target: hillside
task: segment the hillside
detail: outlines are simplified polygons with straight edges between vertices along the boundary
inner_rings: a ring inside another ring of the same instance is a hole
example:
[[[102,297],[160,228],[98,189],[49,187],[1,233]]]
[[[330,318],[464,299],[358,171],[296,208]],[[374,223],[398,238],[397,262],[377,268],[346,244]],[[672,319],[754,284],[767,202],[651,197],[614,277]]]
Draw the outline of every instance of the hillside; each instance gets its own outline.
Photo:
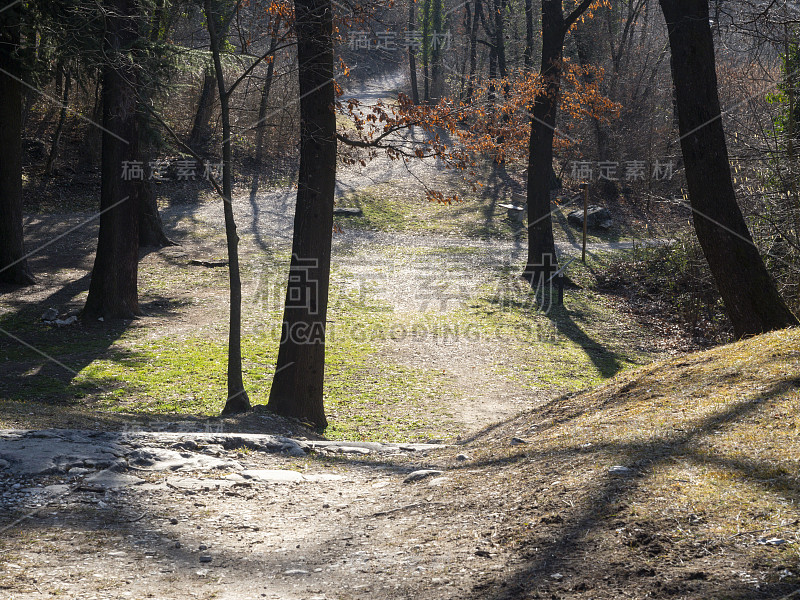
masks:
[[[510,552],[518,561],[500,577],[488,577],[477,586],[485,589],[484,597],[534,598],[621,597],[777,598],[800,587],[798,557],[800,436],[800,331],[795,329],[770,334],[632,370],[589,392],[560,398],[482,434],[469,442],[471,458],[454,494],[466,494],[478,475],[490,492],[471,495],[482,508],[501,515],[489,541]],[[609,471],[617,465],[631,470],[618,474]],[[508,444],[513,436],[526,443]]]

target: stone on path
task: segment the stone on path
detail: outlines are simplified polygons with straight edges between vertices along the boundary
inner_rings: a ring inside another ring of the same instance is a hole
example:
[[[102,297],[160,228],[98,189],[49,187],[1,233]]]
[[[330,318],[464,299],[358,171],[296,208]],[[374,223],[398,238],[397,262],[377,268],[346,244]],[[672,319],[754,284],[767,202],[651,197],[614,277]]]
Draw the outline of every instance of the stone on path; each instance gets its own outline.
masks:
[[[243,467],[236,461],[229,459],[223,459],[202,454],[183,452],[152,447],[143,447],[132,451],[127,455],[129,466],[141,470],[164,471],[187,471],[221,469],[239,470]]]
[[[310,474],[303,474],[293,470],[277,469],[255,469],[241,471],[241,476],[246,479],[270,483],[318,482],[325,481],[339,481],[345,478],[341,476],[332,474],[320,474],[316,475]]]
[[[107,470],[104,470],[85,478],[83,483],[113,490],[140,484],[145,482],[145,480],[135,476],[123,473],[119,473]]]
[[[430,469],[421,469],[423,470],[418,470],[411,473],[404,479],[404,483],[409,483],[419,481],[426,478],[441,475],[443,474],[443,471]]]
[[[633,470],[627,467],[619,465],[609,467],[608,473],[612,475],[617,475],[622,476],[633,475]]]

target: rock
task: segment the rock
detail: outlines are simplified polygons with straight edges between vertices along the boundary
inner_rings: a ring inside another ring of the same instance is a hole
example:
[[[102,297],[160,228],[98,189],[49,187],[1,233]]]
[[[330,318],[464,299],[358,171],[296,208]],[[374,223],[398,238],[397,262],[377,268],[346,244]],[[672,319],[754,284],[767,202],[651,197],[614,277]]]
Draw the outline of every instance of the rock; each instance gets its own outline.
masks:
[[[554,573],[550,575],[551,578],[557,581],[559,581],[563,579],[565,577],[560,573]]]
[[[291,569],[284,571],[283,575],[308,575],[309,571],[302,569]]]
[[[202,555],[199,557],[199,561],[202,563],[208,563],[212,562],[212,557],[208,555]]]
[[[609,467],[608,473],[612,475],[628,476],[633,474],[633,470],[627,467],[619,465]]]
[[[527,440],[517,437],[513,437],[511,440],[511,445],[515,445],[528,444]]]
[[[292,470],[270,469],[255,469],[253,470],[244,470],[240,472],[243,478],[272,483],[276,483],[299,482],[304,480],[303,474]]]
[[[179,521],[177,520],[179,519],[172,517],[174,518],[170,518],[169,523],[173,525],[177,525]]]
[[[351,446],[334,446],[330,448],[331,451],[344,454],[361,454],[365,455],[371,453],[371,449],[367,448]]]
[[[274,469],[256,469],[252,470],[245,470],[240,473],[243,478],[270,483],[316,482],[323,481],[339,481],[345,478],[341,475],[327,474],[303,474],[292,470]]]
[[[443,484],[450,479],[446,477],[436,477],[431,479],[430,479],[428,483],[428,486],[439,486]]]
[[[84,479],[85,484],[93,485],[108,489],[118,489],[140,484],[145,482],[145,480],[135,476],[127,474],[108,471],[101,471]]]
[[[363,216],[363,212],[361,208],[345,207],[335,207],[333,213],[335,216],[358,217]]]
[[[763,545],[767,545],[776,546],[783,545],[789,543],[787,540],[780,538],[772,538],[768,539],[764,538],[758,540],[759,544]]]
[[[614,224],[610,213],[606,208],[595,205],[590,205],[587,210],[587,228],[595,228],[608,229]],[[573,211],[568,214],[568,222],[576,227],[583,228],[583,208]]]
[[[77,476],[84,475],[88,473],[92,472],[92,470],[87,468],[81,467],[71,467],[67,472],[68,475],[73,476]]]
[[[202,552],[203,551],[207,550],[209,548],[205,545],[201,544],[200,546],[199,544],[198,550]]]
[[[418,470],[411,473],[404,479],[404,483],[409,483],[419,481],[424,479],[430,477],[438,476],[443,474],[443,471],[430,469],[421,469],[423,470]]]
[[[237,482],[229,479],[199,479],[187,478],[171,477],[166,480],[167,486],[176,489],[190,491],[198,491],[209,490],[232,487]]]
[[[44,487],[44,492],[52,496],[60,496],[66,494],[70,492],[70,486],[63,484],[52,484]]]
[[[44,321],[48,322],[53,321],[57,319],[59,314],[57,310],[51,307],[44,312],[41,318]]]
[[[141,470],[166,471],[186,471],[220,469],[239,470],[243,467],[235,461],[228,459],[223,459],[209,456],[186,453],[180,453],[175,451],[152,447],[142,447],[129,453],[128,458],[129,465]]]
[[[456,460],[461,461],[465,461],[470,460],[470,456],[469,456],[465,454],[459,454],[456,456]]]
[[[73,315],[65,319],[57,319],[52,321],[55,325],[59,327],[68,326],[78,321],[77,316]]]

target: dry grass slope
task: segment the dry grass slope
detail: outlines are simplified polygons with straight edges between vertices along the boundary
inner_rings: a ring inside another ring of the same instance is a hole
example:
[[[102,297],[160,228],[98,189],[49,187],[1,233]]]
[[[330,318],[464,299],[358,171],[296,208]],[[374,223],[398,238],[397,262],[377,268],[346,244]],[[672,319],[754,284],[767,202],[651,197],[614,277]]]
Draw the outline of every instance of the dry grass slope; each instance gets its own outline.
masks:
[[[494,598],[625,598],[779,598],[800,589],[800,512],[797,505],[800,500],[800,329],[789,329],[632,370],[589,392],[561,397],[505,423],[486,430],[468,442],[470,460],[459,476],[452,492],[471,495],[478,509],[503,515],[488,541],[515,556],[512,569],[501,577],[489,577],[475,586],[480,596]],[[608,470],[617,464],[632,469],[629,475],[612,475]],[[527,443],[510,444],[511,437],[523,438]]]

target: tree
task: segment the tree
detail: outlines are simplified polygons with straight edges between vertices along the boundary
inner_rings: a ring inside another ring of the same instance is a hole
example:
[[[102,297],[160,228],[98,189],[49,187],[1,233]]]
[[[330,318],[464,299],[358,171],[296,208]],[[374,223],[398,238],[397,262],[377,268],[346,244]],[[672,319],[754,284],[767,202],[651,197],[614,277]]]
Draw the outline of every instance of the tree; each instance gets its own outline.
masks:
[[[203,0],[221,109],[223,141],[223,158],[222,189],[229,270],[230,301],[227,376],[228,395],[222,415],[248,411],[251,407],[248,396],[244,388],[241,362],[241,305],[242,299],[241,282],[238,253],[238,237],[232,208],[232,159],[230,113],[229,101],[231,93],[241,78],[227,90],[221,60],[221,49],[222,39],[217,30],[220,20],[219,10],[213,10],[211,0]]]
[[[300,160],[292,252],[279,351],[268,406],[274,413],[303,419],[322,429],[327,425],[323,403],[323,386],[325,359],[325,333],[327,314],[337,150],[335,103],[332,0],[295,0],[295,29],[297,37],[301,125],[300,138]]]
[[[137,75],[131,51],[138,38],[136,0],[108,0],[106,4],[107,16],[103,43],[106,61],[102,68],[102,141],[100,217],[98,242],[88,295],[83,312],[84,318],[102,317],[106,319],[132,318],[139,314],[137,278],[138,273],[139,185],[133,178],[123,176],[123,165],[139,160],[139,136],[136,89]]]
[[[417,79],[416,52],[412,45],[409,45],[408,49],[409,69],[412,99],[415,105],[420,103]],[[408,23],[407,28],[409,32],[413,32],[415,29],[415,8],[416,0],[409,0]]]
[[[565,19],[562,10],[562,0],[542,0],[542,55],[540,71],[543,88],[534,96],[531,123],[528,164],[527,196],[528,216],[528,251],[527,262],[523,275],[534,283],[553,272],[555,257],[555,248],[550,210],[550,178],[553,156],[553,143],[560,92],[562,69],[563,48],[566,35],[577,20],[590,6],[594,0],[582,0]]]
[[[736,336],[742,337],[798,324],[798,320],[787,307],[778,292],[752,239],[737,202],[732,182],[726,142],[721,117],[708,0],[659,0],[667,25],[672,58],[671,63],[686,178],[696,234],[722,297]]]
[[[22,86],[20,79],[22,72],[19,54],[21,37],[20,33],[22,4],[7,6],[0,16],[0,149],[0,244],[0,281],[16,284],[31,284],[33,279],[26,262],[23,239],[22,199]]]

